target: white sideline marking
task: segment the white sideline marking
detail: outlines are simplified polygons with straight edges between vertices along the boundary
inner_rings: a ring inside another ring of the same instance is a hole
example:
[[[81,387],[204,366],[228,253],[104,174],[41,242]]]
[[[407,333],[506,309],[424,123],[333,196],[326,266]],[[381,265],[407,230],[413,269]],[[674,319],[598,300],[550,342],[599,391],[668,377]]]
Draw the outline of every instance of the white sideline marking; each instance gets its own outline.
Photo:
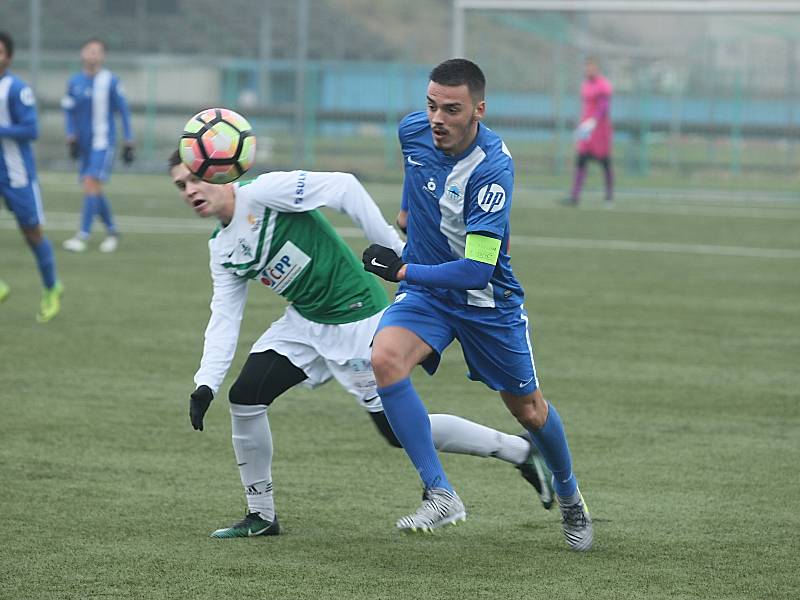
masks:
[[[623,240],[602,240],[512,235],[511,240],[512,249],[517,245],[561,248],[640,252],[673,253],[780,259],[800,259],[800,250],[777,248],[763,248],[701,244],[688,244]],[[116,216],[117,226],[122,233],[149,234],[185,234],[198,232],[210,235],[216,223],[210,220],[167,217]],[[64,213],[55,212],[47,214],[47,220],[44,227],[46,231],[75,231],[79,218],[78,213]],[[344,238],[363,238],[363,233],[356,227],[341,227],[336,229]],[[0,229],[17,229],[16,222],[6,212],[0,219]]]
[[[629,241],[623,240],[598,240],[520,236],[512,235],[511,240],[512,250],[514,245],[540,246],[562,248],[614,250],[641,252],[679,253],[747,257],[793,259],[800,259],[800,250],[711,245]]]

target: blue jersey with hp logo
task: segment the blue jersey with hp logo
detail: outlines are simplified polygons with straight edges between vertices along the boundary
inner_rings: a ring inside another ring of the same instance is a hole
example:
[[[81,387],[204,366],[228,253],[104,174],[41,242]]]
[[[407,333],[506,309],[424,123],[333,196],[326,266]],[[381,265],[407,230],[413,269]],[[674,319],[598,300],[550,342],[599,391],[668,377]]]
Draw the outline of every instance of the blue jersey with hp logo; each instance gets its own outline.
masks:
[[[401,289],[423,289],[456,304],[490,308],[520,306],[524,297],[524,291],[511,270],[509,251],[509,217],[512,199],[514,172],[513,159],[501,138],[489,128],[480,124],[475,142],[460,155],[450,156],[435,147],[426,112],[416,112],[408,115],[400,123],[399,136],[404,159],[403,207],[409,211],[407,244],[403,256],[406,263],[433,265],[464,258],[467,233],[482,233],[502,240],[499,257],[489,284],[484,290],[458,290],[423,287],[402,282]]]

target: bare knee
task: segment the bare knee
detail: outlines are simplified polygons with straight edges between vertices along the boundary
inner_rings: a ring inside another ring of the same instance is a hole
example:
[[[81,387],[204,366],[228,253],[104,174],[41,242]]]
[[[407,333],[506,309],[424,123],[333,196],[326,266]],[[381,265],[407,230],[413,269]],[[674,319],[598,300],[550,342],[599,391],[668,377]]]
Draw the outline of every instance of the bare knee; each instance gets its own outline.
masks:
[[[24,237],[27,243],[32,247],[37,246],[41,242],[43,238],[43,234],[40,226],[36,225],[38,226],[22,228],[22,232]]]
[[[99,180],[89,176],[85,176],[83,179],[83,184],[84,192],[89,195],[98,195],[102,193],[102,185]]]
[[[389,385],[406,377],[409,373],[405,371],[402,365],[402,357],[396,349],[384,343],[379,343],[376,339],[376,343],[373,345],[371,361],[377,384],[382,387]]]
[[[372,352],[372,366],[378,386],[385,387],[397,382],[407,377],[415,366],[424,360],[432,351],[431,347],[411,331],[399,326],[389,326],[380,330],[376,335],[373,341]]]
[[[511,413],[526,430],[537,430],[544,426],[547,419],[548,411],[548,406],[539,389],[532,393],[525,396],[514,396],[503,392],[501,395],[508,408]]]

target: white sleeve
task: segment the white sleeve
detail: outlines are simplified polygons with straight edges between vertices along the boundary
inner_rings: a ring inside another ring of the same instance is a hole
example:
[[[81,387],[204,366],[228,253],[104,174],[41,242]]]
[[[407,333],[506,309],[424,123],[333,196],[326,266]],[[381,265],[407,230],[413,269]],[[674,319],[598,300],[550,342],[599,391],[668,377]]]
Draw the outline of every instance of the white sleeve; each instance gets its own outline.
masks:
[[[248,293],[247,280],[237,277],[220,266],[215,264],[212,257],[211,265],[213,292],[211,303],[211,316],[205,331],[203,354],[200,365],[194,379],[196,386],[207,385],[216,395],[229,369],[235,354],[240,328]]]
[[[387,223],[375,202],[355,176],[350,173],[294,171],[269,173],[261,176],[254,182],[240,188],[239,194],[246,194],[251,201],[280,212],[303,212],[322,207],[327,207],[348,215],[359,227],[370,242],[391,248],[400,256],[405,244],[395,229]]]
[[[364,187],[354,175],[345,173],[331,173],[329,188],[325,194],[327,206],[337,211],[348,215],[360,228],[370,242],[391,248],[400,256],[403,251],[405,244],[393,226],[388,224],[377,205]]]

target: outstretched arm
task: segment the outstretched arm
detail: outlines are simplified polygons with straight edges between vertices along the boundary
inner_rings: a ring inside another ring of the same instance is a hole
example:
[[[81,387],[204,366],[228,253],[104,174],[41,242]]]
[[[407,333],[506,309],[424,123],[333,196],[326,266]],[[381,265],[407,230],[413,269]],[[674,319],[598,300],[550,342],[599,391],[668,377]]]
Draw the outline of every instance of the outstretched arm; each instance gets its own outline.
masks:
[[[470,233],[467,237],[465,258],[436,265],[405,264],[391,249],[374,244],[365,250],[362,259],[365,269],[391,281],[405,280],[410,283],[432,287],[466,290],[475,289],[484,289],[490,281],[499,253],[501,240],[484,234]]]
[[[215,396],[230,367],[236,350],[242,318],[247,297],[247,280],[239,278],[226,271],[220,266],[214,265],[212,260],[213,295],[210,306],[211,314],[205,333],[203,353],[200,365],[194,379],[196,386],[208,386]]]
[[[333,209],[348,215],[359,227],[370,242],[391,248],[398,254],[401,254],[405,244],[392,226],[387,223],[377,205],[367,191],[354,175],[345,173],[330,173],[333,184],[330,189],[330,194],[326,195],[326,205]]]

